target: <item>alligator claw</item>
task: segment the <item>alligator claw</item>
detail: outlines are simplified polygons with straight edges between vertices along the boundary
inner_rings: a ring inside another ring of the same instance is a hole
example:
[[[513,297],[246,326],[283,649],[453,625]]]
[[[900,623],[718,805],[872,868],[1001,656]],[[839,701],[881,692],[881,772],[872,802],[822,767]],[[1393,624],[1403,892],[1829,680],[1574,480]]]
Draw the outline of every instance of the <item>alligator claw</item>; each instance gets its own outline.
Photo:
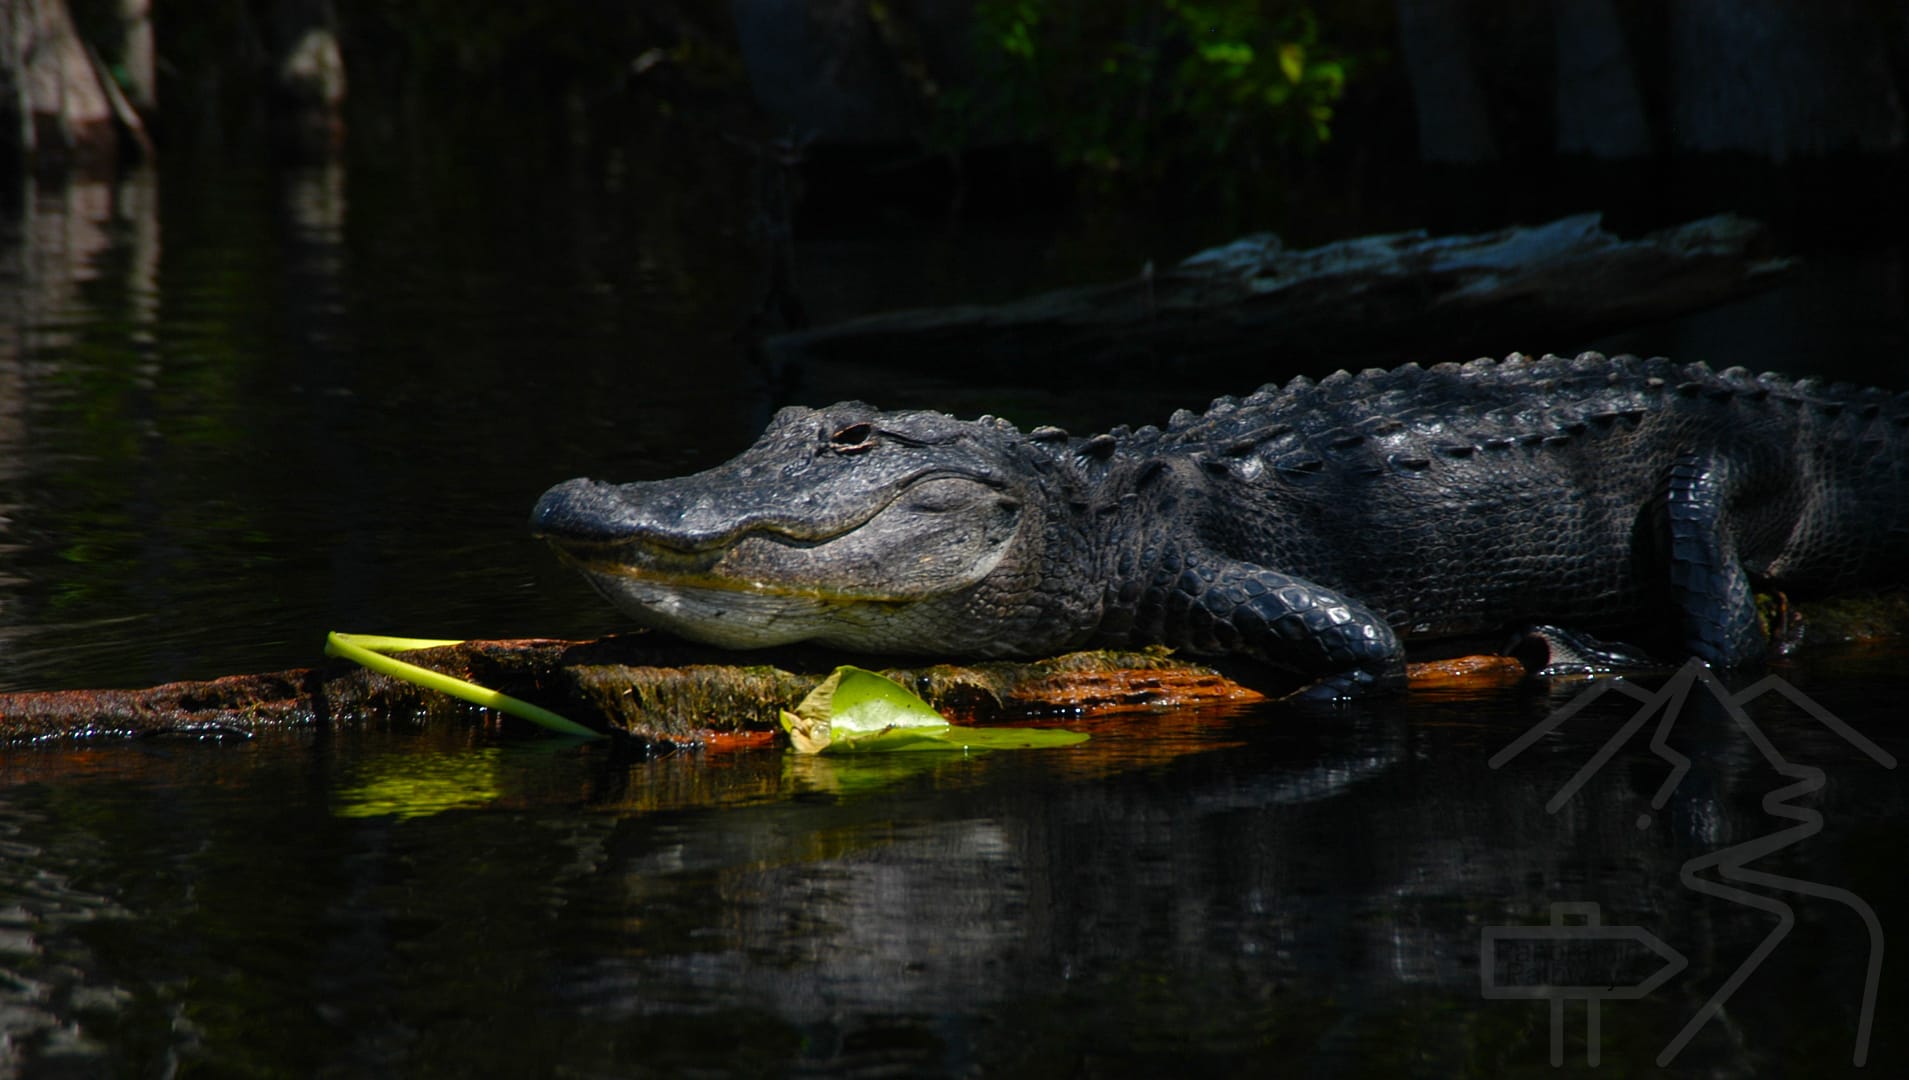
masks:
[[[1582,633],[1547,624],[1538,624],[1527,627],[1507,643],[1502,652],[1520,661],[1532,676],[1543,677],[1642,671],[1666,666],[1628,644],[1606,642]]]
[[[1405,686],[1405,676],[1401,673],[1380,674],[1361,668],[1353,668],[1323,677],[1282,697],[1280,701],[1308,705],[1322,705],[1341,704],[1357,699],[1383,695],[1402,690]]]

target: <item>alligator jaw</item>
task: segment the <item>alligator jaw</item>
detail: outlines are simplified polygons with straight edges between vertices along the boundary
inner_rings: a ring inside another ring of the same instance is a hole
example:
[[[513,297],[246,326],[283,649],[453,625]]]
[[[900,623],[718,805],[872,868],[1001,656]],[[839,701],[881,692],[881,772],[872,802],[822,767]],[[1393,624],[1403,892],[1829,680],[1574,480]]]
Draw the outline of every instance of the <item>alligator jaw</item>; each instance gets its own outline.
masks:
[[[832,629],[841,629],[844,615],[858,606],[855,601],[783,592],[755,592],[732,587],[726,583],[705,585],[647,578],[628,574],[597,574],[586,570],[585,579],[606,599],[645,626],[705,644],[734,649],[751,649],[825,639]]]
[[[585,541],[544,533],[560,560],[576,568],[595,591],[643,625],[721,648],[749,649],[782,645],[821,637],[842,626],[845,614],[858,607],[881,603],[877,597],[835,595],[824,589],[722,574],[720,564],[735,546],[685,552],[641,540]]]
[[[798,598],[820,602],[895,602],[898,598],[743,577],[723,573],[723,560],[740,546],[753,541],[795,548],[816,546],[763,531],[745,535],[729,545],[687,552],[639,539],[605,542],[574,541],[543,534],[561,560],[583,573],[599,590],[612,594],[628,592],[653,593],[665,589],[741,593]]]

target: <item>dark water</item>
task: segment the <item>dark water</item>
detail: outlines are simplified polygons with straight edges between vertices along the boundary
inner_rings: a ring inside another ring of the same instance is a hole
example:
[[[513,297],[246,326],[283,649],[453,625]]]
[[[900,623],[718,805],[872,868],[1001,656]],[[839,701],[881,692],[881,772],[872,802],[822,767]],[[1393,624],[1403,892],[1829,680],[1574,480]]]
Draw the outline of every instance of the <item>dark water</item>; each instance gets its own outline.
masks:
[[[19,1058],[52,1075],[165,1075],[176,1067],[227,1075],[644,1075],[721,1074],[1242,1075],[1289,1069],[1323,1075],[1496,1075],[1549,1069],[1547,1005],[1480,995],[1483,930],[1546,924],[1557,901],[1597,903],[1603,925],[1643,928],[1689,959],[1689,968],[1645,999],[1600,1005],[1605,1066],[1645,1071],[1777,925],[1775,916],[1683,886],[1680,866],[1785,827],[1760,801],[1786,783],[1718,708],[1682,714],[1672,743],[1694,759],[1690,773],[1661,808],[1650,804],[1669,767],[1635,737],[1553,815],[1544,806],[1635,710],[1610,699],[1578,713],[1560,733],[1495,770],[1489,763],[1553,702],[1515,694],[1485,702],[1418,700],[1326,718],[1183,711],[1088,723],[1096,738],[1078,751],[839,762],[767,751],[618,762],[604,748],[466,734],[271,736],[236,745],[189,742],[12,751],[0,775],[0,1022]],[[1853,908],[1828,898],[1757,888],[1793,905],[1795,926],[1714,1019],[1679,1043],[1674,1065],[1693,1074],[1826,1074],[1847,1070],[1856,1047],[1871,940]],[[1785,758],[1826,770],[1822,830],[1757,867],[1854,892],[1893,934],[1909,904],[1900,868],[1906,806],[1899,777],[1792,708],[1754,710]],[[1899,760],[1909,741],[1878,717],[1897,680],[1849,669],[1809,689],[1841,716],[1870,716],[1870,733]],[[1884,966],[1870,1063],[1901,1061],[1902,965]],[[1573,978],[1639,982],[1660,965],[1636,949],[1568,963]],[[1585,1004],[1568,1004],[1565,1063],[1583,1069]]]
[[[1873,747],[1766,695],[1741,726],[1700,687],[1669,735],[1690,770],[1650,750],[1650,724],[1574,783],[1640,706],[1609,693],[1509,762],[1498,755],[1583,687],[1384,702],[1325,717],[1264,710],[1163,712],[1080,722],[1095,738],[1076,750],[841,764],[757,751],[627,761],[609,749],[499,732],[288,732],[239,741],[23,746],[0,750],[0,1075],[906,1075],[1551,1074],[1548,1004],[1486,997],[1483,984],[1530,979],[1539,944],[1480,973],[1486,929],[1549,924],[1555,903],[1597,904],[1600,923],[1654,934],[1688,966],[1643,998],[1599,1004],[1601,1069],[1646,1072],[1663,1052],[1686,1073],[1803,1075],[1902,1067],[1906,967],[1886,948],[1872,1011],[1864,1003],[1871,955],[1906,923],[1901,651],[1822,659],[1781,673]],[[533,178],[428,158],[289,171],[185,159],[114,185],[27,190],[0,219],[0,691],[151,683],[312,663],[327,628],[434,636],[596,635],[619,622],[524,534],[528,506],[550,482],[585,472],[619,480],[678,473],[728,457],[782,401],[858,398],[1077,425],[1151,421],[1231,387],[1083,385],[1077,394],[964,384],[960,372],[820,368],[771,376],[751,361],[738,333],[760,297],[762,265],[746,167],[642,143]],[[852,221],[806,222],[797,256],[806,300],[822,319],[891,305],[996,299],[1181,257],[1219,227],[1109,221],[922,222],[876,206]],[[1532,352],[1596,344],[1908,386],[1903,241],[1883,235],[1822,251],[1786,289],[1602,342],[1506,342]],[[1648,954],[1607,936],[1551,957],[1553,977],[1635,986],[1656,969]],[[1788,829],[1797,831],[1736,877],[1752,896],[1723,896],[1705,859]],[[1823,769],[1819,828],[1765,797],[1796,782],[1771,760]],[[1563,1007],[1564,1067],[1587,1067],[1587,1004]],[[1716,1016],[1686,1029],[1740,969],[1747,973]],[[1415,223],[1395,206],[1370,227]]]

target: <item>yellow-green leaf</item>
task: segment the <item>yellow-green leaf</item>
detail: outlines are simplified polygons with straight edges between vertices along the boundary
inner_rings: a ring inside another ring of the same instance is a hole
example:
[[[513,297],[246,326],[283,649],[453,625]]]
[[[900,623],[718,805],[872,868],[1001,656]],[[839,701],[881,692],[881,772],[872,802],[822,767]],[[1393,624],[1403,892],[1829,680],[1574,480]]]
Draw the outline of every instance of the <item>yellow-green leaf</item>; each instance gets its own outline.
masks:
[[[1250,44],[1232,41],[1207,43],[1199,46],[1200,56],[1209,63],[1242,67],[1249,65],[1254,61],[1255,54]]]
[[[806,696],[793,712],[781,711],[781,724],[800,753],[867,753],[928,750],[953,751],[1028,748],[1071,745],[1086,740],[1085,734],[1048,729],[954,727],[928,704],[896,683],[873,672],[844,664]]]
[[[1278,48],[1278,56],[1280,69],[1289,82],[1295,85],[1302,81],[1305,71],[1305,47],[1298,43],[1285,43]]]
[[[854,666],[842,665],[807,695],[794,711],[795,717],[812,728],[822,724],[830,740],[862,736],[893,728],[946,728],[949,722],[920,698],[883,676]]]

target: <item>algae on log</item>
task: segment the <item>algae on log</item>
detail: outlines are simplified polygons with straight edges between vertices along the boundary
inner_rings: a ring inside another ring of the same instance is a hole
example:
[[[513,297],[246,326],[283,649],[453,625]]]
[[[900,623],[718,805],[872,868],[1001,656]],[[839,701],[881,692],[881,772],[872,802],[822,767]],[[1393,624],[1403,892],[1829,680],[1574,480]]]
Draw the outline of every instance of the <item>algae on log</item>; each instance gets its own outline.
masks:
[[[1305,250],[1285,251],[1273,234],[1258,234],[1193,255],[1169,269],[1124,283],[1067,289],[999,305],[918,309],[876,314],[767,339],[763,348],[777,360],[821,359],[933,365],[957,358],[963,371],[987,364],[1008,365],[1022,378],[1077,377],[1082,366],[1169,359],[1241,366],[1261,374],[1321,359],[1351,367],[1362,361],[1427,356],[1430,341],[1444,360],[1468,349],[1498,355],[1529,345],[1527,339],[1575,340],[1704,307],[1773,284],[1791,263],[1765,255],[1766,231],[1756,222],[1729,215],[1715,216],[1627,241],[1612,235],[1593,213],[1478,235],[1431,237],[1422,231],[1356,238]]]

